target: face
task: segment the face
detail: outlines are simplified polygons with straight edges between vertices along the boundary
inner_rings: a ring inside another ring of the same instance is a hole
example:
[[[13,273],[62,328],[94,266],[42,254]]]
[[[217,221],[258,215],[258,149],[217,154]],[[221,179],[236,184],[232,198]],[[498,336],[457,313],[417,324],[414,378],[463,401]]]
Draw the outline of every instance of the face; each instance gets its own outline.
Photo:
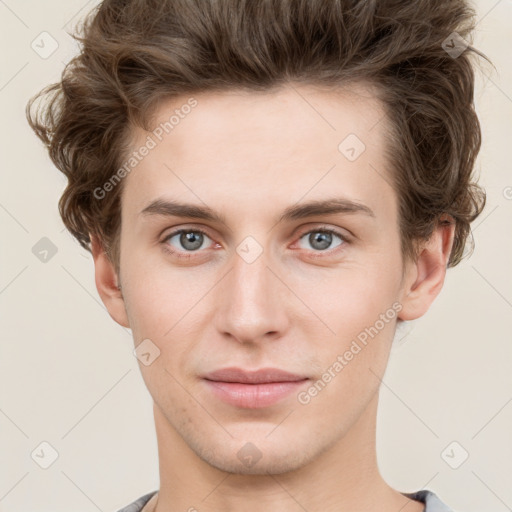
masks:
[[[201,459],[222,470],[240,473],[279,473],[299,468],[338,442],[350,431],[376,394],[387,363],[404,292],[396,194],[390,185],[390,172],[385,157],[385,113],[369,91],[362,88],[332,92],[297,85],[262,94],[236,91],[196,94],[193,108],[182,108],[190,97],[175,99],[160,106],[154,126],[167,122],[177,108],[181,114],[171,130],[149,133],[155,144],[126,178],[123,189],[120,274],[124,304],[136,347],[145,339],[153,360],[149,365],[140,364],[142,375],[159,411],[159,419]],[[288,372],[293,377],[260,373],[261,384],[247,384],[235,373],[214,376],[212,372],[233,367],[248,372],[270,368]],[[137,131],[133,149],[148,144],[148,132]],[[188,210],[177,205],[196,207]]]

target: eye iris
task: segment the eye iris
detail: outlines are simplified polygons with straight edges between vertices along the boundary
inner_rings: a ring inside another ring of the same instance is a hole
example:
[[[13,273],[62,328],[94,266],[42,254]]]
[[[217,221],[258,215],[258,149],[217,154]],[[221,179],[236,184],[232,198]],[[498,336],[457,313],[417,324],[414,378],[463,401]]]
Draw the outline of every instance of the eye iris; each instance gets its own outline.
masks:
[[[198,232],[185,232],[181,234],[180,238],[180,242],[183,246],[189,250],[194,250],[200,248],[202,244],[203,240],[203,235]],[[191,241],[192,246],[188,245]]]
[[[316,232],[309,235],[309,241],[313,247],[320,250],[324,250],[330,246],[332,242],[332,234],[323,232]],[[316,242],[320,242],[320,244],[315,246]]]

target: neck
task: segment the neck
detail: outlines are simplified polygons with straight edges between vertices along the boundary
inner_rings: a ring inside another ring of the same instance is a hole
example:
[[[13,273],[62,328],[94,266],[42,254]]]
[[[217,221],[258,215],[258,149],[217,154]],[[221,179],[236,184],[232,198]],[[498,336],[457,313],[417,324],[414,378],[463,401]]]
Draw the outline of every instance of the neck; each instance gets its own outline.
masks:
[[[424,505],[408,498],[391,488],[380,475],[377,464],[375,440],[378,397],[376,393],[358,420],[344,436],[306,465],[289,472],[277,474],[236,474],[223,471],[206,462],[193,452],[168,421],[158,406],[154,405],[155,423],[158,443],[160,478],[160,490],[154,501],[156,508],[152,507],[151,512],[199,511],[204,512],[232,511],[259,512],[274,510],[281,512],[295,512],[299,510],[320,510],[327,512],[345,510],[393,512],[407,506],[407,512],[423,512]]]

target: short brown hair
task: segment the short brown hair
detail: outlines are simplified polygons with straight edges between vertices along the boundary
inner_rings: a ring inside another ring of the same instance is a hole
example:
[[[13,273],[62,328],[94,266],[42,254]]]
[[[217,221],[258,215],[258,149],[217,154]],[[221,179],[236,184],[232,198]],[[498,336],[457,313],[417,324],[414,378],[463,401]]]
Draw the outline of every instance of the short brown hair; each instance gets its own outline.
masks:
[[[92,235],[96,235],[119,272],[120,203],[122,183],[100,201],[92,193],[114,174],[128,148],[131,125],[149,130],[150,115],[161,100],[188,93],[236,88],[264,91],[293,82],[332,86],[357,82],[375,85],[390,120],[388,156],[399,203],[402,254],[406,257],[417,257],[414,241],[428,239],[445,213],[455,222],[455,238],[448,266],[455,266],[462,258],[471,223],[485,207],[485,191],[472,180],[473,167],[481,144],[480,124],[473,106],[474,72],[470,58],[473,53],[488,58],[470,45],[476,12],[463,0],[213,0],[105,0],[85,18],[82,36],[73,36],[82,44],[81,52],[66,65],[61,82],[47,86],[27,103],[27,117],[32,128],[46,145],[53,162],[68,178],[68,184],[59,202],[59,211],[66,227],[89,252]],[[444,50],[455,46],[454,40],[469,45],[459,56]]]

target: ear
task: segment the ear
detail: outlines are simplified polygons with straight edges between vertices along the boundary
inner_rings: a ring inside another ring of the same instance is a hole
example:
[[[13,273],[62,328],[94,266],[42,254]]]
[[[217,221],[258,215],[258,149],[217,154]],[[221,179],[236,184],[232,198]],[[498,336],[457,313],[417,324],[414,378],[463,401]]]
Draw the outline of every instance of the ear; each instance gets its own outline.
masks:
[[[398,316],[399,319],[407,321],[416,319],[424,315],[441,290],[445,279],[448,261],[453,244],[455,227],[455,221],[449,216],[445,215],[441,218],[437,227],[427,242],[422,243],[421,251],[416,262],[409,262],[401,298],[401,303],[403,307]]]
[[[111,317],[119,324],[129,328],[129,323],[122,291],[118,288],[119,280],[114,267],[104,250],[98,238],[94,235],[90,235],[91,241],[91,249],[94,261],[95,269],[95,281],[98,292]]]

